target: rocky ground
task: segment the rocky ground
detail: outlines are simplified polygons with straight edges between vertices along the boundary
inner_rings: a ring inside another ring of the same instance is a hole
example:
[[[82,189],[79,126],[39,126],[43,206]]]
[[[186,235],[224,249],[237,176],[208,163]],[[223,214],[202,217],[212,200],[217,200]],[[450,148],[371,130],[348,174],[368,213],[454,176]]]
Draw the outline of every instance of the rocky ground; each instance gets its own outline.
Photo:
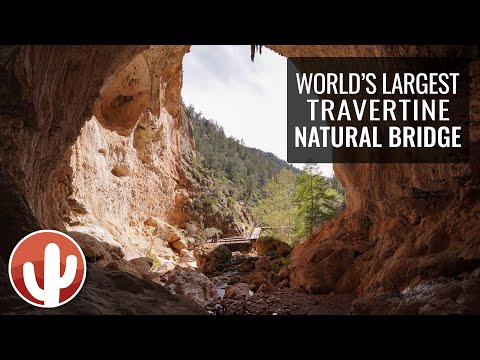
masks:
[[[480,314],[480,268],[468,273],[464,273],[455,277],[440,277],[434,280],[423,280],[416,285],[405,289],[401,292],[393,291],[375,294],[369,294],[355,301],[352,305],[352,314],[369,314],[408,315],[437,315],[460,314],[467,315]]]
[[[289,278],[294,269],[288,257],[291,249],[287,246],[267,238],[260,241],[254,250],[230,252],[224,245],[208,245],[196,253],[199,270],[203,271],[215,285],[217,292],[217,298],[213,301],[204,303],[204,307],[210,314],[221,315],[308,315],[349,314],[355,296],[348,294],[339,294],[319,295],[309,294],[297,289],[290,288]]]
[[[217,304],[223,304],[226,308],[216,305],[207,307],[210,313],[217,313],[220,315],[346,315],[350,314],[351,305],[354,298],[352,295],[346,294],[316,295],[301,293],[289,288],[275,289],[267,293],[259,293],[249,296],[238,296],[234,298],[228,298],[218,302]]]
[[[0,314],[11,314],[84,315],[145,315],[149,314],[166,315],[206,315],[207,313],[200,305],[186,296],[180,295],[176,296],[159,284],[140,278],[132,273],[122,271],[105,269],[95,264],[88,263],[87,277],[83,288],[73,300],[63,306],[52,309],[45,309],[32,306],[23,301],[14,291],[7,278],[6,266],[0,262]]]

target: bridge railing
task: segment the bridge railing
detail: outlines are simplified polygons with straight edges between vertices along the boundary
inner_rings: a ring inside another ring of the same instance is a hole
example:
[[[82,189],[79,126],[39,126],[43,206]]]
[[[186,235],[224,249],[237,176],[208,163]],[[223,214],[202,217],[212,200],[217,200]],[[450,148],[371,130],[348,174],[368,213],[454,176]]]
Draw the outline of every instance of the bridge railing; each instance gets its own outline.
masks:
[[[226,244],[237,243],[248,243],[259,238],[262,228],[255,228],[251,233],[243,235],[240,235],[223,238],[217,239],[211,239],[207,242],[212,243]]]

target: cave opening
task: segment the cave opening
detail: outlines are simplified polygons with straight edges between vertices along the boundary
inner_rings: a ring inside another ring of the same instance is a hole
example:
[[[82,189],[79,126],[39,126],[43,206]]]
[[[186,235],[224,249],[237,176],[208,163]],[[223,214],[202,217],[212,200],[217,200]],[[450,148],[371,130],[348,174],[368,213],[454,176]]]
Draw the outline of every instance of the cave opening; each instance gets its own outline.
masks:
[[[3,74],[8,74],[0,100],[1,173],[2,221],[1,266],[5,265],[11,249],[24,235],[40,228],[50,228],[74,233],[94,251],[95,265],[115,263],[110,270],[122,272],[137,261],[140,265],[173,262],[189,244],[188,238],[179,242],[179,229],[171,224],[189,221],[182,210],[191,206],[189,194],[191,180],[183,167],[182,156],[193,149],[192,129],[182,118],[181,95],[183,57],[190,47],[169,45],[152,47],[30,46],[0,48],[0,67]],[[335,172],[348,190],[347,209],[294,251],[290,259],[296,270],[288,275],[289,286],[313,293],[354,293],[365,298],[354,306],[354,313],[478,313],[478,250],[480,229],[478,225],[478,153],[472,152],[470,164],[336,164]],[[478,59],[478,46],[268,46],[284,56],[411,56],[469,54]],[[94,299],[102,280],[113,286],[98,311],[128,313],[117,301],[127,303],[144,314],[157,309],[141,307],[141,295],[133,302],[117,284],[136,283],[132,278],[121,274],[113,276],[92,268],[89,286],[69,310],[82,312],[82,296]],[[472,93],[471,119],[478,118],[477,88]],[[478,149],[478,129],[473,123],[471,134],[472,149]],[[0,285],[8,296],[6,272],[0,271]],[[207,192],[198,201],[216,206]],[[471,79],[478,80],[478,66],[472,66]],[[160,237],[167,240],[159,246],[150,239]],[[254,66],[265,55],[265,48],[255,58]],[[163,296],[160,290],[154,294],[148,289],[147,296]],[[250,62],[248,47],[243,56]]]
[[[333,217],[342,210],[343,197],[341,184],[333,177],[332,164],[305,167],[305,164],[288,164],[286,140],[287,120],[286,58],[266,47],[251,58],[251,46],[224,46],[193,46],[183,59],[182,97],[187,115],[192,125],[195,142],[196,166],[202,180],[208,179],[220,185],[201,190],[200,209],[192,219],[200,223],[214,244],[226,247],[233,252],[231,263],[225,264],[223,270],[215,273],[200,269],[215,283],[219,297],[228,299],[238,291],[244,291],[243,286],[250,287],[250,295],[268,288],[289,288],[290,256],[292,248],[313,235],[326,220]],[[339,307],[346,306],[352,299],[338,299]],[[238,266],[246,268],[247,274],[239,273]],[[323,209],[332,204],[332,210],[328,213]],[[259,262],[252,271],[248,269],[254,262]],[[245,284],[232,288],[236,281]],[[260,237],[253,242],[247,241],[254,236]],[[191,221],[186,224],[186,228],[194,227]],[[236,307],[235,301],[228,306]],[[331,191],[329,198],[325,192]],[[262,267],[263,275],[258,272]],[[289,299],[286,303],[296,301]]]
[[[343,193],[340,183],[334,177],[332,164],[319,164],[307,167],[301,163],[288,164],[284,162],[287,158],[287,97],[286,58],[267,48],[244,45],[218,45],[216,46],[193,46],[183,59],[183,75],[182,98],[190,113],[194,130],[196,143],[196,151],[204,166],[213,172],[218,178],[227,179],[235,188],[233,192],[242,205],[246,205],[254,223],[269,228],[268,233],[279,236],[292,243],[297,242],[311,235],[312,226],[308,226],[309,232],[300,229],[296,206],[294,206],[294,195],[290,200],[292,204],[277,205],[284,210],[273,209],[281,219],[273,220],[273,214],[266,215],[263,207],[283,190],[272,191],[273,186],[297,189],[295,177],[303,168],[307,169],[313,174],[327,177]],[[270,168],[268,163],[251,165],[252,160],[247,154],[254,149],[264,156],[270,156],[280,165],[280,169]],[[219,136],[224,136],[230,140],[236,139],[244,148],[233,142],[223,144]],[[315,221],[315,229],[325,219],[306,217],[305,221]],[[281,167],[294,172],[291,176],[285,173],[279,174]],[[280,215],[280,211],[285,211],[290,210],[290,218]],[[318,195],[307,194],[314,197],[317,202],[326,201]],[[319,204],[318,208],[312,209],[311,214],[322,211]],[[318,181],[311,182],[317,184],[317,190],[321,192],[321,186]],[[251,189],[243,189],[254,186],[254,195]],[[215,132],[209,129],[215,126]]]

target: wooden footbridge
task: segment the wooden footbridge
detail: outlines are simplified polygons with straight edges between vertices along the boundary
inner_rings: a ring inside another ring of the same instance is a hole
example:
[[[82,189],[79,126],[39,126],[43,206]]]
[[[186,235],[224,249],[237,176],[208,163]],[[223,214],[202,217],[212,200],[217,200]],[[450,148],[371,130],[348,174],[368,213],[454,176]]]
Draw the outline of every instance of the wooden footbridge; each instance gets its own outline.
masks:
[[[252,232],[248,234],[230,237],[228,237],[220,239],[212,239],[208,242],[228,245],[229,244],[249,244],[253,241],[258,239],[259,238],[262,231],[262,227],[255,227]]]

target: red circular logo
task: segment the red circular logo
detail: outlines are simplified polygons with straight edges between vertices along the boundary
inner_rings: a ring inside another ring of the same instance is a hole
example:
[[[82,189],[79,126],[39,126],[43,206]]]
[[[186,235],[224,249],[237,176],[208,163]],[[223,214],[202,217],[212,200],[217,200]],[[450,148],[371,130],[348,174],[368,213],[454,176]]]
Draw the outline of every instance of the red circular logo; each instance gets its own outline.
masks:
[[[41,230],[32,233],[23,238],[15,247],[10,257],[9,264],[9,275],[11,283],[18,295],[27,302],[33,305],[44,308],[52,308],[60,306],[71,300],[78,294],[84,283],[86,275],[86,263],[84,255],[78,244],[70,237],[63,233],[53,230]]]

